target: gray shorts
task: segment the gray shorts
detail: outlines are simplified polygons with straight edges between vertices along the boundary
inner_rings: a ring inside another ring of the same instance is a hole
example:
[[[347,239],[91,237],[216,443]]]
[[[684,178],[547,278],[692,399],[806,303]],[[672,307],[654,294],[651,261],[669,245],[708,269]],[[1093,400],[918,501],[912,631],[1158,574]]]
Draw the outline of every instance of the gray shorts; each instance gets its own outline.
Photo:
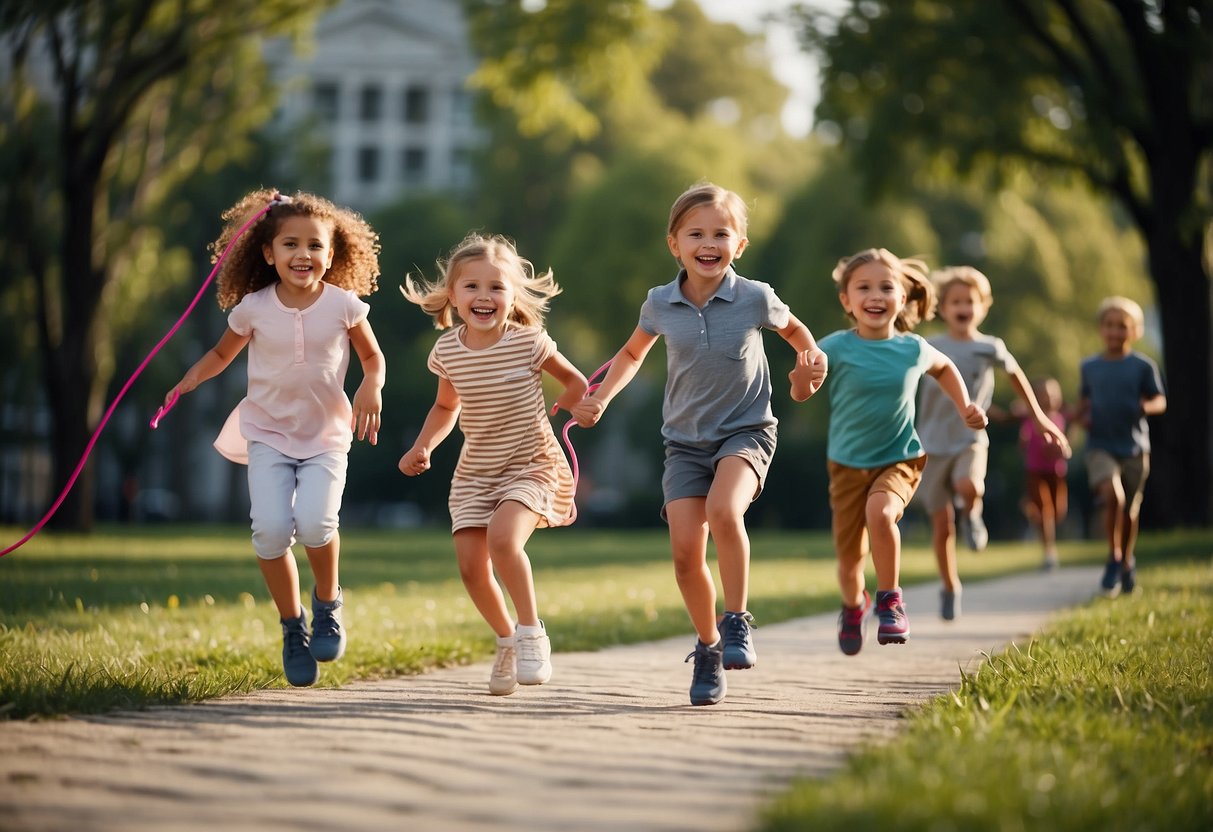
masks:
[[[934,514],[952,503],[956,482],[967,478],[977,484],[978,494],[982,493],[988,465],[988,446],[973,443],[957,454],[928,454],[927,462],[918,488],[917,499],[929,514]]]
[[[713,448],[699,448],[671,442],[667,443],[662,483],[664,503],[660,514],[665,518],[665,505],[675,500],[691,497],[707,497],[712,484],[717,464],[725,457],[736,456],[745,460],[757,474],[758,486],[752,499],[756,499],[761,494],[776,446],[777,429],[773,426],[763,429],[732,434]]]
[[[1120,480],[1125,497],[1126,509],[1134,514],[1140,507],[1144,496],[1144,487],[1150,471],[1150,455],[1146,453],[1131,457],[1118,457],[1101,449],[1087,450],[1086,461],[1089,485],[1096,490],[1102,483],[1115,478]]]

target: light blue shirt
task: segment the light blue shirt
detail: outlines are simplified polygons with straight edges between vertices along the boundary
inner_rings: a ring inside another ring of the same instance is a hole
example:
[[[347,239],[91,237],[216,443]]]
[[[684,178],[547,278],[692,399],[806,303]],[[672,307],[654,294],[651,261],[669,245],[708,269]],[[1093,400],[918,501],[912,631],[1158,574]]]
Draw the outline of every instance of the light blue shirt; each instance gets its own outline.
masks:
[[[718,289],[702,308],[695,306],[680,290],[686,272],[682,270],[673,282],[651,289],[640,311],[639,327],[645,332],[666,338],[667,378],[663,408],[662,436],[667,441],[710,450],[730,436],[741,431],[761,430],[777,424],[770,405],[772,382],[762,339],[762,329],[783,329],[790,321],[790,311],[768,284],[741,277],[730,268]]]
[[[912,333],[899,333],[888,339],[872,340],[861,338],[853,329],[832,333],[819,341],[819,346],[828,356],[829,376],[824,386],[830,404],[827,455],[830,460],[851,468],[872,469],[923,456],[923,448],[914,427],[916,393],[919,381],[933,362],[934,351],[921,337]]]

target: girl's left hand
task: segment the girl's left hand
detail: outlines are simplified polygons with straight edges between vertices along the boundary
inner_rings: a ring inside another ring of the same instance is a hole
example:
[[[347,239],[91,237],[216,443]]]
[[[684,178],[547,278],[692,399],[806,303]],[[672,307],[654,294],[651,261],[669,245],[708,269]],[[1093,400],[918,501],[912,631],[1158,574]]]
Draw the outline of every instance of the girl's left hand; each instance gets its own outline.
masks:
[[[979,406],[971,402],[965,409],[962,415],[966,426],[974,430],[984,429],[988,423],[988,418],[984,410]]]
[[[381,425],[382,396],[379,387],[373,384],[368,387],[365,381],[358,389],[352,403],[353,410],[351,424],[351,428],[359,440],[368,439],[371,445],[377,445],[378,431]]]

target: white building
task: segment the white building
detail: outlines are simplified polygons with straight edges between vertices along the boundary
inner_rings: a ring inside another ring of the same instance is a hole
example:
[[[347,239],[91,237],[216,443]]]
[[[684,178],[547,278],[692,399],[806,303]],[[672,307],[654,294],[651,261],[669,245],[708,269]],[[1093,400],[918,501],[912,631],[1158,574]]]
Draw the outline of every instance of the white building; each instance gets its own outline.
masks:
[[[314,49],[307,55],[297,55],[284,42],[267,46],[267,60],[284,89],[278,124],[288,129],[299,125],[310,132],[322,127],[330,153],[330,199],[366,211],[411,191],[450,191],[469,186],[472,175],[470,154],[480,138],[472,114],[472,95],[465,86],[476,65],[458,0],[346,0],[320,18],[314,33]]]

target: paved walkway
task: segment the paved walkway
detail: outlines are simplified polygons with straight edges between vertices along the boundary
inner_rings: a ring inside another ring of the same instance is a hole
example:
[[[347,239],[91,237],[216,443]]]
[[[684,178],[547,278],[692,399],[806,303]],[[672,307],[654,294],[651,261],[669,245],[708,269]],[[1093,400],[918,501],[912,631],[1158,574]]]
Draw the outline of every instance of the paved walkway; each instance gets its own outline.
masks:
[[[873,627],[862,653],[850,659],[837,650],[833,613],[762,627],[756,632],[759,667],[729,673],[730,695],[717,707],[688,705],[690,637],[555,657],[553,682],[503,698],[487,695],[487,663],[337,689],[269,691],[196,705],[37,723],[0,723],[0,830],[158,830],[424,830],[436,832],[539,830],[747,830],[763,804],[796,774],[823,775],[836,768],[850,748],[894,734],[905,707],[958,686],[961,668],[1040,628],[1053,611],[1090,599],[1099,577],[1091,568],[1070,568],[1051,574],[1029,574],[966,586],[963,619],[951,623],[938,620],[935,585],[907,591],[913,633],[907,646],[877,646]]]

